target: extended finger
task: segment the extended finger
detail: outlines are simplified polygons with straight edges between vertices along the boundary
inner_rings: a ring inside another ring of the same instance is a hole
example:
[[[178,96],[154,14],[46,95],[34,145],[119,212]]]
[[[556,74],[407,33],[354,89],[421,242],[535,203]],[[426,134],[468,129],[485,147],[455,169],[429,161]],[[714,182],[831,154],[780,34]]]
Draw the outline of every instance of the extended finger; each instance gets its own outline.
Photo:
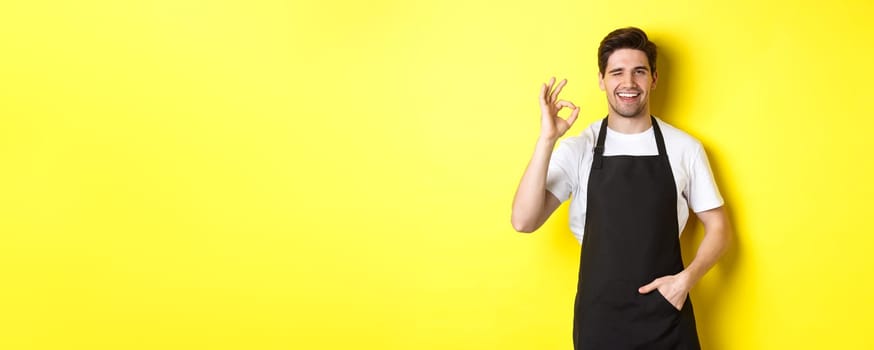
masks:
[[[552,94],[551,97],[551,101],[556,101],[558,97],[558,95],[562,89],[566,84],[567,83],[567,79],[563,79],[558,85],[555,90]]]
[[[555,77],[551,77],[548,83],[547,84],[548,86],[546,98],[547,102],[551,103],[554,100],[550,99],[550,94],[554,87],[555,83]]]
[[[546,84],[542,84],[539,97],[540,103],[542,107],[546,107],[547,103],[546,98],[547,90],[547,86]]]

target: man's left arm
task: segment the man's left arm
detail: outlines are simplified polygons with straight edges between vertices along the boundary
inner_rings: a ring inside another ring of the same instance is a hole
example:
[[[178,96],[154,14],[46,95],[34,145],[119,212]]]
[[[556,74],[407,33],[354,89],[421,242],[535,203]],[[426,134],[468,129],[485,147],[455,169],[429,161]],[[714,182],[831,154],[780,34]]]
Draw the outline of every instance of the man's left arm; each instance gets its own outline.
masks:
[[[644,294],[657,290],[672,304],[678,309],[681,309],[690,290],[713,266],[725,250],[730,241],[730,235],[727,216],[724,206],[696,213],[697,216],[704,226],[705,234],[694,259],[683,271],[675,275],[663,276],[640,288],[639,293]]]

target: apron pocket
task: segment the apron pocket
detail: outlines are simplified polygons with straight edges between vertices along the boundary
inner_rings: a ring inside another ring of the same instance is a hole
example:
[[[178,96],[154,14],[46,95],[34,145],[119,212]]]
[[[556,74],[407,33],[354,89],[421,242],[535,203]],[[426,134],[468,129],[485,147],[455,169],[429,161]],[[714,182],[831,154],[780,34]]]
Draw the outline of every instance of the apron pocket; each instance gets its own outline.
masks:
[[[681,310],[676,308],[673,304],[664,297],[658,289],[656,289],[649,293],[653,295],[653,299],[658,299],[657,302],[659,304],[663,307],[667,307],[671,311],[677,313],[681,312]]]

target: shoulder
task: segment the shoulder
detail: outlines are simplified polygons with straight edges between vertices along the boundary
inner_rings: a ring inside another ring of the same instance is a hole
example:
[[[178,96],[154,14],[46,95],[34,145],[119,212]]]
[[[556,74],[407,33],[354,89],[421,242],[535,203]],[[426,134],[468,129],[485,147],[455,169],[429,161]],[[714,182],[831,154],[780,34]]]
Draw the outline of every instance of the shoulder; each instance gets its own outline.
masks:
[[[693,155],[699,152],[703,147],[700,141],[695,138],[684,131],[667,123],[660,119],[656,118],[665,140],[666,147],[673,149],[677,153]]]
[[[591,149],[595,142],[602,120],[598,119],[592,123],[575,136],[568,137],[560,141],[559,146],[575,152],[583,153],[587,149]]]

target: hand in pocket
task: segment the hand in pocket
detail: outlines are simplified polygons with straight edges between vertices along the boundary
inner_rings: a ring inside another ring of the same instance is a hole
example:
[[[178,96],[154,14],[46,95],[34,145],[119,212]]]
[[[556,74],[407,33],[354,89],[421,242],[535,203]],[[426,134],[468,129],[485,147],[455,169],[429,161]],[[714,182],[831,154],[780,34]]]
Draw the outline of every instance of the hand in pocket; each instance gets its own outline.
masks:
[[[669,275],[658,278],[646,285],[639,288],[639,293],[646,294],[655,291],[659,293],[666,300],[678,310],[681,310],[687,298],[689,290],[685,280],[679,275]]]

